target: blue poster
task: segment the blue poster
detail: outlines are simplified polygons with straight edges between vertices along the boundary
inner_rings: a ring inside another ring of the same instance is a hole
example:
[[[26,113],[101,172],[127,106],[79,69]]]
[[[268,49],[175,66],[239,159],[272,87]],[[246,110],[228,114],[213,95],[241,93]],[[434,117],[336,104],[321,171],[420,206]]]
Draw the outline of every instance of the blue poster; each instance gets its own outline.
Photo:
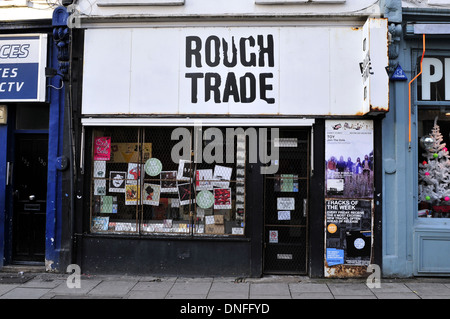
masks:
[[[328,266],[333,266],[335,265],[344,264],[344,251],[343,249],[327,248],[326,251],[326,259]]]

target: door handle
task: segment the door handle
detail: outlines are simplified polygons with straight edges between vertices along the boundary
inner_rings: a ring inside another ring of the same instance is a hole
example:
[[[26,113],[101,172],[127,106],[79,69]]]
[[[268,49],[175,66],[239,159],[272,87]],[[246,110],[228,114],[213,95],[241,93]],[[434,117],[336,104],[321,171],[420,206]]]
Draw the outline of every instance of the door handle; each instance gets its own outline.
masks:
[[[34,201],[35,199],[35,195],[30,195],[29,198],[30,201]]]
[[[303,217],[307,217],[308,201],[307,199],[303,199]]]

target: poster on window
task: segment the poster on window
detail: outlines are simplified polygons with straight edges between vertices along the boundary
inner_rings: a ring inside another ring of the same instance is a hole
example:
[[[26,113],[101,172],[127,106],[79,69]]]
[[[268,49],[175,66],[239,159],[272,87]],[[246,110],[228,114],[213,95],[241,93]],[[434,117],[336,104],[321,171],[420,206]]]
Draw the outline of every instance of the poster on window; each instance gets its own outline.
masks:
[[[160,180],[161,193],[176,193],[178,192],[177,185],[177,171],[162,171],[160,174],[161,182]]]
[[[111,148],[111,138],[109,137],[96,137],[94,140],[94,158],[95,162],[97,160],[108,161],[110,160]]]
[[[338,265],[357,266],[365,266],[370,265],[372,241],[372,200],[356,199],[330,199],[325,201],[326,217],[325,242],[326,242],[326,265],[330,267]]]
[[[140,203],[140,185],[132,184],[127,184],[125,187],[125,204],[128,205],[135,205]]]
[[[137,184],[139,179],[141,176],[141,165],[136,163],[128,163],[127,176],[127,184]]]
[[[136,143],[111,143],[111,162],[118,163],[130,163],[134,162],[134,163],[138,162],[141,156],[144,163],[152,157],[152,143],[144,143],[140,144]]]
[[[160,185],[154,184],[144,183],[143,188],[143,192],[142,203],[146,205],[159,206],[160,198]]]
[[[94,180],[94,195],[106,195],[106,182],[105,178],[106,170],[106,161],[100,160],[96,160],[98,161],[94,161],[94,170],[93,174]]]
[[[229,188],[215,188],[214,191],[214,209],[231,209],[231,189]]]
[[[117,196],[100,196],[101,202],[101,213],[117,213],[118,211]]]
[[[373,120],[326,120],[326,146],[325,150],[326,170],[326,197],[341,198],[373,198],[373,186],[374,176],[373,172],[374,164],[373,129]]]
[[[109,178],[110,176],[109,183],[109,192],[115,193],[119,192],[120,193],[124,193],[125,191],[125,182],[127,174],[125,171],[110,171]]]
[[[177,180],[184,181],[190,181],[191,178],[193,178],[193,163],[189,160],[182,160],[182,158],[179,162],[177,176]]]
[[[197,191],[202,190],[212,190],[213,188],[212,182],[213,178],[213,173],[212,169],[199,169],[201,170],[196,170],[196,176],[195,174],[196,180],[196,189]]]
[[[195,193],[193,188],[193,184],[189,183],[186,183],[182,184],[178,184],[179,206],[188,205],[195,202]]]
[[[214,187],[223,188],[228,188],[231,178],[232,172],[232,168],[219,165],[215,165],[213,174],[213,178],[214,180],[213,185]]]

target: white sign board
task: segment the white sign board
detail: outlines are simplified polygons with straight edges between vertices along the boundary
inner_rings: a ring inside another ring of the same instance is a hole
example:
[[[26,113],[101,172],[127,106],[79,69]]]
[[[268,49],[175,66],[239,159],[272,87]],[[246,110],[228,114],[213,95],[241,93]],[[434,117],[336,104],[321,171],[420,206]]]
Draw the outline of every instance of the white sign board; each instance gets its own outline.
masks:
[[[17,34],[15,35],[0,35],[0,102],[44,101],[45,101],[46,84],[45,71],[47,55],[47,34]]]
[[[363,38],[362,28],[320,26],[316,27],[219,27],[86,29],[83,88],[83,114],[176,114],[299,115],[361,115],[370,111],[370,106],[364,103],[364,83],[360,64],[364,59],[361,53]],[[372,72],[386,74],[387,59],[379,64],[372,64]],[[387,36],[378,42],[387,57]],[[371,62],[378,58],[377,54],[370,54]],[[385,92],[378,93],[387,97],[387,87]]]

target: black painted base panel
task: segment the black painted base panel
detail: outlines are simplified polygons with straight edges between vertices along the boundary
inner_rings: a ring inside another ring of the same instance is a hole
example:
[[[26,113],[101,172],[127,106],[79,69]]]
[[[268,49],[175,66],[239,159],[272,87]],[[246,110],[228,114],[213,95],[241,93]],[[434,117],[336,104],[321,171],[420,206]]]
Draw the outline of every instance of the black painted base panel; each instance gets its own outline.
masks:
[[[261,263],[261,260],[251,261],[251,246],[249,240],[238,240],[179,239],[129,238],[119,238],[87,236],[78,239],[77,260],[83,274],[111,274],[134,275],[161,275],[184,276],[218,276],[257,277],[262,274],[251,274],[251,262]]]

